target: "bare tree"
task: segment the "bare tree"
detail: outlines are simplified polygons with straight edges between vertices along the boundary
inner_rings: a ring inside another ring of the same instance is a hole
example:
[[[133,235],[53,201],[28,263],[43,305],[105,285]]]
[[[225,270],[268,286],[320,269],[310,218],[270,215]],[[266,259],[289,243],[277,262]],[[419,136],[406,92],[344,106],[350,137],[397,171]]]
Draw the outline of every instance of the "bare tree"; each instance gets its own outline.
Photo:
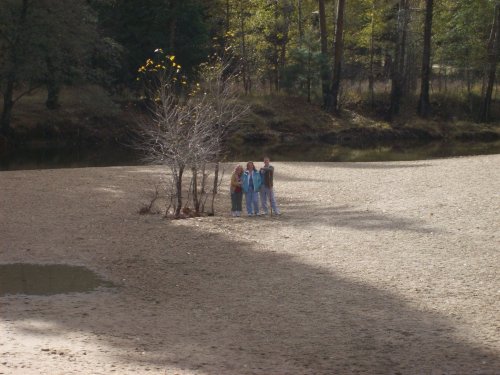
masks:
[[[228,129],[247,111],[248,107],[239,103],[237,96],[234,90],[236,77],[230,70],[231,65],[230,61],[218,58],[202,67],[203,80],[195,85],[189,85],[183,76],[179,74],[180,66],[173,62],[173,58],[168,58],[162,62],[154,62],[150,59],[142,69],[148,76],[145,82],[152,120],[141,123],[137,147],[145,153],[147,162],[168,166],[174,189],[174,218],[180,218],[183,205],[183,175],[187,171],[192,173],[191,194],[193,201],[193,208],[196,215],[200,215],[201,201],[204,197],[206,180],[204,176],[208,162],[218,166],[223,146],[223,141]],[[218,173],[216,168],[214,187],[214,198],[217,191]],[[198,186],[198,173],[202,171],[202,186]],[[166,61],[170,66],[162,65]]]

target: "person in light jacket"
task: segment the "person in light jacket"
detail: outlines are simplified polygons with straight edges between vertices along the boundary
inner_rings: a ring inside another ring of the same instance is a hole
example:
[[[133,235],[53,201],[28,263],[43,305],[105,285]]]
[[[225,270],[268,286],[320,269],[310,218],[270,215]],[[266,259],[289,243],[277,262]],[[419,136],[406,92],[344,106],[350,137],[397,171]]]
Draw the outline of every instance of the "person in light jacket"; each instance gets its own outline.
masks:
[[[243,177],[242,188],[245,194],[245,198],[248,217],[249,216],[259,215],[259,193],[261,185],[261,176],[259,172],[255,170],[254,162],[248,162]]]

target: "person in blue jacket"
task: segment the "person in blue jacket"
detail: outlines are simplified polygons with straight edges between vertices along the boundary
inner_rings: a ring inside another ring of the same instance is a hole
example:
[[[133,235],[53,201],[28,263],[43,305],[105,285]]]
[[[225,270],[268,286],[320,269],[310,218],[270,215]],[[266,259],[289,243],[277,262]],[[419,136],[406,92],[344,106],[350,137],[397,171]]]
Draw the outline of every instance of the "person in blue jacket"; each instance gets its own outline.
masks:
[[[248,216],[259,215],[259,193],[261,185],[261,177],[260,173],[256,170],[253,162],[248,162],[243,177],[242,187],[245,194],[247,212]]]

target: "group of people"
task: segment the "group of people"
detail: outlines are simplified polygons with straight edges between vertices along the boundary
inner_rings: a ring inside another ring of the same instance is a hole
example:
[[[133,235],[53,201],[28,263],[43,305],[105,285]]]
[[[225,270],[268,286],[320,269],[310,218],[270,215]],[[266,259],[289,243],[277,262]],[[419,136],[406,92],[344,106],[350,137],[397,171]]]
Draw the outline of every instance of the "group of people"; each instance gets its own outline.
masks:
[[[253,162],[247,162],[245,171],[241,165],[236,166],[232,175],[230,187],[232,208],[231,215],[235,217],[241,216],[243,195],[244,193],[247,213],[248,216],[257,216],[262,214],[269,215],[268,201],[270,203],[271,209],[273,214],[279,215],[280,211],[277,207],[274,194],[273,187],[274,167],[270,165],[270,161],[269,157],[264,157],[264,166],[257,171]],[[262,211],[259,210],[259,194],[260,196],[260,203]]]

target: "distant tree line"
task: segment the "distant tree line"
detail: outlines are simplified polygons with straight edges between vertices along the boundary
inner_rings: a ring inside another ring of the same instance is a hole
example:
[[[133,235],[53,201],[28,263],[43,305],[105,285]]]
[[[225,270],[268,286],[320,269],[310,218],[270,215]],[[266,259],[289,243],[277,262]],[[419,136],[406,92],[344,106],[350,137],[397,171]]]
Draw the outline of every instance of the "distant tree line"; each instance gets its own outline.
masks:
[[[1,130],[8,134],[15,103],[23,96],[35,90],[46,90],[46,108],[57,109],[62,86],[89,83],[97,84],[118,95],[124,91],[135,92],[138,67],[159,47],[174,56],[188,75],[195,76],[199,71],[198,66],[216,51],[232,46],[233,57],[242,63],[239,79],[241,90],[249,94],[287,94],[304,96],[308,101],[321,103],[326,110],[338,115],[342,106],[357,101],[367,103],[373,109],[382,102],[383,112],[390,118],[400,115],[402,106],[410,106],[424,118],[433,112],[432,97],[457,95],[470,112],[476,112],[482,121],[491,120],[491,103],[496,94],[496,78],[500,32],[500,10],[498,2],[490,0],[156,0],[133,1],[129,0],[1,0],[0,5],[0,85],[2,96]]]

